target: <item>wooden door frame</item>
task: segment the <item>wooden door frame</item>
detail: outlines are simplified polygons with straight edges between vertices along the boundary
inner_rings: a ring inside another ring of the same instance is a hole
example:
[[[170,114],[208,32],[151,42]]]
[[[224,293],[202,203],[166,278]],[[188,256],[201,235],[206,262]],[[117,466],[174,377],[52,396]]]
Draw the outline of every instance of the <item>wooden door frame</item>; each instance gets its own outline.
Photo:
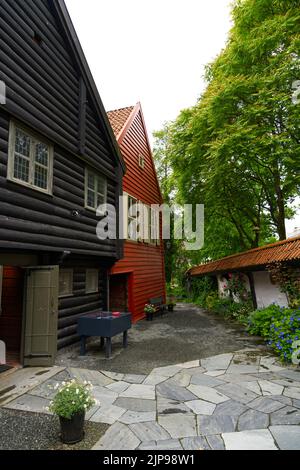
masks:
[[[24,365],[25,342],[26,321],[27,303],[27,301],[28,276],[27,273],[30,269],[35,271],[47,269],[52,268],[56,266],[59,268],[61,268],[57,265],[46,265],[44,266],[38,265],[34,266],[30,266],[22,267],[20,268],[24,270],[23,293],[23,303],[22,320],[21,341],[20,362],[23,367]],[[57,354],[57,349],[56,352]]]
[[[133,315],[134,304],[133,297],[134,274],[134,271],[126,270],[124,271],[120,271],[113,273],[112,273],[108,276],[110,281],[112,277],[120,275],[120,276],[125,275],[127,276],[128,284],[128,306],[129,312]],[[108,288],[109,292],[110,292],[110,287]]]

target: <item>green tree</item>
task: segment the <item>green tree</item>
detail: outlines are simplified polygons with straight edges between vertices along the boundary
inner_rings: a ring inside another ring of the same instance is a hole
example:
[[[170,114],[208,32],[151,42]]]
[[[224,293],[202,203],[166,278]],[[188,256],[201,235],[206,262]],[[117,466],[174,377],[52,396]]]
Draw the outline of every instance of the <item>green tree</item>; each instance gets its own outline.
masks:
[[[173,199],[180,203],[205,203],[205,246],[201,253],[190,253],[191,264],[200,259],[205,260],[215,258],[258,246],[272,240],[286,238],[285,219],[292,216],[291,204],[299,193],[300,183],[300,105],[292,101],[293,83],[300,78],[300,0],[237,0],[233,7],[232,14],[234,24],[226,47],[212,64],[206,68],[207,88],[195,106],[181,112],[176,121],[167,124],[163,130],[156,135],[157,160],[167,165],[163,184],[168,194],[173,190]]]

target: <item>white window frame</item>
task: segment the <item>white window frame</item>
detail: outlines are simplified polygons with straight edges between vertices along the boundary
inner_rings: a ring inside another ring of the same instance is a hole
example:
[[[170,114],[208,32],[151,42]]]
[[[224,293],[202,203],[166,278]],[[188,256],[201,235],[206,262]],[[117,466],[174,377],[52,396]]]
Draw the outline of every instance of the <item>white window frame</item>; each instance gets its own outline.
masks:
[[[59,298],[64,298],[73,296],[74,290],[74,273],[73,269],[66,269],[62,268],[64,269],[60,269],[59,274]],[[61,293],[60,290],[60,276],[62,273],[71,275],[70,276],[69,282],[70,280],[70,289],[68,293]]]
[[[123,236],[124,240],[137,243],[143,243],[151,245],[160,245],[160,212],[154,209],[150,206],[143,203],[133,196],[125,192],[123,194],[123,209],[122,214]],[[129,237],[128,228],[131,221],[135,220],[135,216],[129,215],[129,198],[135,201],[138,207],[139,212],[141,213],[140,218],[142,226],[142,231],[138,235],[137,239],[133,239]],[[151,238],[154,233],[155,238]],[[152,226],[154,226],[153,232],[152,231]]]
[[[138,209],[139,202],[138,199],[133,196],[132,196],[129,194],[127,194],[127,215],[125,224],[126,222],[127,224],[127,240],[129,240],[133,242],[138,242],[140,238],[141,237],[134,238],[130,238],[129,233],[129,223],[137,219],[137,216],[129,215],[129,200],[131,199],[136,202],[135,203],[137,207],[137,211]]]
[[[144,241],[146,244],[150,244],[151,242],[151,207],[147,205],[144,205],[143,212],[144,216],[143,221],[144,232],[143,237]]]
[[[17,122],[12,121],[10,122],[9,137],[8,164],[7,171],[7,179],[10,181],[46,194],[53,195],[53,172],[54,150],[53,145],[45,139]],[[28,158],[24,156],[23,158],[29,160],[29,181],[27,182],[17,178],[14,176],[15,166],[15,160],[16,130],[18,129],[30,138],[30,154]],[[46,166],[40,164],[35,161],[35,153],[34,148],[37,143],[45,144],[48,148],[48,156],[47,179],[47,189],[40,188],[34,184],[35,168],[37,165],[46,169]]]
[[[156,237],[157,235],[156,241],[156,245],[159,246],[160,246],[161,242],[161,236],[160,238],[161,232],[161,216],[159,211],[155,211],[156,213]]]
[[[86,294],[88,294],[99,293],[99,270],[95,268],[96,269],[87,269],[86,272],[86,290],[85,288]],[[96,287],[89,287],[88,284],[89,276],[93,276],[94,274],[96,277]]]
[[[85,208],[94,212],[97,212],[98,206],[99,208],[98,199],[98,195],[99,195],[103,196],[104,200],[103,204],[107,204],[107,178],[103,175],[95,170],[89,168],[85,168]],[[93,176],[95,180],[94,200],[94,205],[93,207],[88,204],[88,191],[91,190],[88,186],[88,179],[89,175],[93,175]],[[98,183],[97,178],[102,178],[104,182],[104,193],[100,193],[98,190]]]

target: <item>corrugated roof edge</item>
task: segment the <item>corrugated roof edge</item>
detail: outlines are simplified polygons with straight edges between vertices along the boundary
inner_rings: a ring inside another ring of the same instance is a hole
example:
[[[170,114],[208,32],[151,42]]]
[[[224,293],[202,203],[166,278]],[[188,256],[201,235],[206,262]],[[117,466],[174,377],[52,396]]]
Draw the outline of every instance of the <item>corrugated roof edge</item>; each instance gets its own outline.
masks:
[[[272,259],[268,259],[264,261],[260,260],[260,262],[246,264],[247,257],[251,257],[253,255],[262,253],[266,250],[271,252],[277,248],[281,246],[287,246],[294,243],[299,242],[299,250],[296,249],[295,256],[288,256],[284,258],[287,261],[293,261],[299,259],[300,261],[300,235],[284,240],[280,241],[260,247],[249,250],[245,252],[238,253],[216,260],[193,267],[186,272],[192,276],[208,274],[215,272],[219,272],[226,271],[226,263],[228,268],[234,270],[241,268],[247,269],[247,267],[260,266],[265,266],[271,262],[272,262]],[[229,263],[237,259],[243,258],[243,264],[238,265],[234,266],[234,263]],[[278,261],[275,258],[274,261]]]

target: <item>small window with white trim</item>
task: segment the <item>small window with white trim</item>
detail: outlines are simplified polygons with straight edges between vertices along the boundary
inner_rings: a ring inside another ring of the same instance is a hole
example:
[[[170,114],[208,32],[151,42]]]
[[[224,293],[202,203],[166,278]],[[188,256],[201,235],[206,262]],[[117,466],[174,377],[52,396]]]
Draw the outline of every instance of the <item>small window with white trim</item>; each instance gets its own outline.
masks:
[[[139,154],[138,159],[139,163],[139,167],[142,169],[145,169],[145,157],[141,154]]]
[[[107,181],[105,177],[91,170],[86,169],[86,173],[85,196],[85,207],[92,210],[96,211],[100,205],[106,204],[107,200]]]
[[[52,194],[53,178],[53,146],[48,143],[42,138],[29,131],[11,121],[10,128],[8,167],[7,178],[12,181],[32,188],[45,193]]]
[[[88,294],[95,293],[99,292],[99,271],[96,269],[87,269],[86,272],[86,293]]]
[[[73,294],[73,270],[71,269],[61,269],[59,273],[59,297],[63,297],[72,296]]]

